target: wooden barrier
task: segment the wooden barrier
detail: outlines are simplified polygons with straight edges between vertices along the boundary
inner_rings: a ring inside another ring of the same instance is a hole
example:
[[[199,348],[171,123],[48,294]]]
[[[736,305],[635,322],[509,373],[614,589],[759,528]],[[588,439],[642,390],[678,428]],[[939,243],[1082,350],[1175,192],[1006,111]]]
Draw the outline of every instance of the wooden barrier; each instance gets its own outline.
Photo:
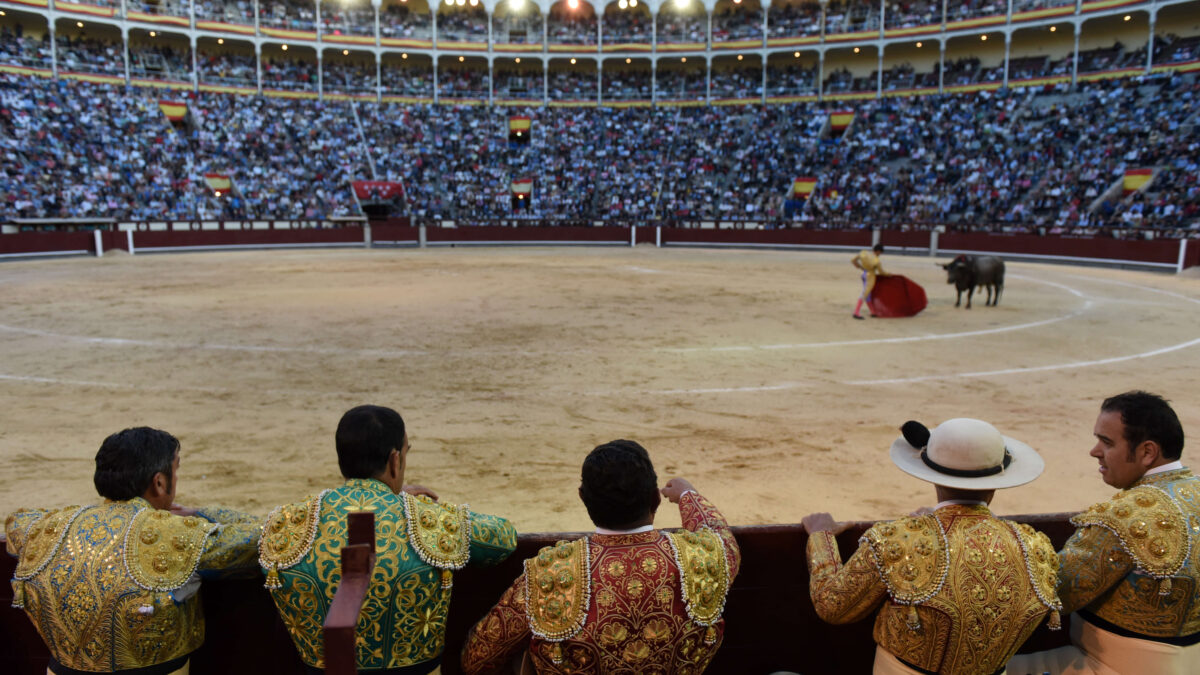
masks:
[[[353,675],[357,674],[356,659],[356,625],[369,587],[375,564],[375,541],[374,514],[370,512],[353,512],[348,514],[348,545],[341,550],[341,578],[323,626],[325,669],[326,675]]]
[[[874,652],[871,618],[848,626],[831,626],[818,619],[809,600],[805,551],[806,537],[799,525],[734,527],[743,557],[742,568],[731,589],[725,612],[727,627],[724,642],[708,673],[768,673],[782,669],[813,675],[869,672]],[[255,673],[302,675],[305,671],[260,579],[204,582],[201,592],[207,626],[206,642],[192,657],[192,675]],[[582,536],[578,533],[543,533],[521,535],[516,553],[496,568],[468,568],[455,575],[442,671],[447,675],[460,674],[459,654],[467,631],[492,605],[521,572],[523,560],[559,540]],[[10,608],[12,593],[8,583],[0,584],[0,672],[16,675],[44,675],[47,652],[23,611]],[[1073,530],[1066,513],[1014,517],[1046,533],[1058,548],[1062,546]],[[1050,632],[1043,624],[1021,650],[1035,651],[1065,644],[1067,631]],[[862,522],[837,537],[843,556],[847,558],[870,523]],[[0,554],[0,578],[10,579],[15,568],[15,559]]]

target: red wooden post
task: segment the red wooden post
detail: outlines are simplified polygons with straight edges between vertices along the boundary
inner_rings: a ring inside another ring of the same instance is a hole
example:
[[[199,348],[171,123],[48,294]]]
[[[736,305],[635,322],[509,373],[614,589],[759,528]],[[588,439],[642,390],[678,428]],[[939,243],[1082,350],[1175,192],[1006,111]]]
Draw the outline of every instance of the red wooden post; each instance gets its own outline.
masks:
[[[353,675],[357,673],[356,662],[356,625],[370,582],[375,562],[374,514],[369,512],[348,513],[348,545],[342,549],[342,578],[323,626],[324,642],[325,672],[330,675]]]

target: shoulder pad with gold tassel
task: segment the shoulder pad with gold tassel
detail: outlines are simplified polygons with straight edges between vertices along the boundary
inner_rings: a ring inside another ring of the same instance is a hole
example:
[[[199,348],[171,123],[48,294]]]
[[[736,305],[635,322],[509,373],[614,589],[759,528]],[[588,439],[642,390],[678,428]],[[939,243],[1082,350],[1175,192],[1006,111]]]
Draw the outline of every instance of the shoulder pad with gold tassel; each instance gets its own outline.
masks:
[[[12,580],[13,596],[12,607],[20,609],[25,607],[24,582],[36,576],[53,560],[72,524],[89,507],[85,506],[73,506],[48,513],[30,525],[25,535],[25,541]]]
[[[266,571],[265,588],[276,589],[283,587],[278,571],[289,568],[299,563],[310,551],[319,525],[322,500],[330,490],[325,490],[304,501],[276,508],[268,516],[263,525],[259,546],[259,563]]]

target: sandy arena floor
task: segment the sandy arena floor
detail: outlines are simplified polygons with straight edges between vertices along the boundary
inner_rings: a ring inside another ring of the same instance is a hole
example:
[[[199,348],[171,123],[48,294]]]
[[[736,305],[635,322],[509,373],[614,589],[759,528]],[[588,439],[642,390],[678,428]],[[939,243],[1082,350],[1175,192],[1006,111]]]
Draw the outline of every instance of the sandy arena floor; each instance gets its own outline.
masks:
[[[906,418],[933,424],[954,416],[978,416],[1042,451],[1048,473],[1031,485],[1000,493],[993,507],[1002,514],[1074,510],[1110,494],[1089,456],[1092,425],[1103,397],[1131,388],[1148,388],[1172,399],[1191,437],[1200,437],[1197,372],[1200,361],[1200,280],[1190,276],[1009,263],[1007,289],[998,308],[955,309],[943,272],[926,257],[886,256],[884,266],[925,286],[931,305],[915,319],[852,321],[849,314],[860,285],[846,253],[638,249],[475,249],[205,253],[6,263],[0,266],[0,473],[0,515],[22,506],[58,506],[96,500],[91,480],[94,452],[108,432],[147,424],[174,432],[183,442],[179,502],[225,504],[259,514],[339,481],[331,437],[342,411],[360,403],[378,403],[400,409],[410,428],[409,478],[478,510],[510,516],[522,531],[581,530],[590,525],[575,493],[581,459],[595,444],[622,436],[648,447],[661,477],[687,476],[737,524],[793,523],[812,510],[828,510],[841,519],[891,518],[933,501],[932,489],[892,467],[886,449]],[[664,507],[659,524],[678,525],[678,514]]]

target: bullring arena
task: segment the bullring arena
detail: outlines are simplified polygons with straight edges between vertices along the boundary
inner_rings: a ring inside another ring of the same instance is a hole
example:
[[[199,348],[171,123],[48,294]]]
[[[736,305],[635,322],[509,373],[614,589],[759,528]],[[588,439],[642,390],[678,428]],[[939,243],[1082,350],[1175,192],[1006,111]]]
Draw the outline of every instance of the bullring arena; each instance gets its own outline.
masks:
[[[575,494],[581,458],[593,445],[615,438],[634,438],[649,447],[661,477],[688,476],[738,525],[789,523],[816,509],[843,519],[886,519],[931,502],[931,489],[893,469],[885,454],[901,422],[914,418],[933,424],[954,416],[978,416],[1042,451],[1048,466],[1043,479],[1000,495],[995,510],[1007,514],[1069,511],[1109,495],[1088,452],[1100,399],[1133,387],[1160,392],[1174,400],[1187,431],[1200,430],[1195,369],[1200,364],[1199,291],[1194,275],[1013,262],[1000,306],[957,310],[944,273],[928,255],[887,255],[885,267],[925,286],[930,306],[914,319],[850,320],[859,282],[845,252],[625,248],[475,248],[216,252],[11,262],[2,265],[0,397],[6,416],[0,453],[0,513],[23,506],[73,503],[91,493],[91,459],[104,435],[128,426],[148,424],[173,431],[183,442],[179,502],[230,505],[256,514],[338,482],[331,432],[344,409],[367,402],[396,406],[410,424],[409,478],[482,511],[510,516],[520,531],[581,531],[590,525]],[[661,525],[678,525],[678,514],[663,508]]]

